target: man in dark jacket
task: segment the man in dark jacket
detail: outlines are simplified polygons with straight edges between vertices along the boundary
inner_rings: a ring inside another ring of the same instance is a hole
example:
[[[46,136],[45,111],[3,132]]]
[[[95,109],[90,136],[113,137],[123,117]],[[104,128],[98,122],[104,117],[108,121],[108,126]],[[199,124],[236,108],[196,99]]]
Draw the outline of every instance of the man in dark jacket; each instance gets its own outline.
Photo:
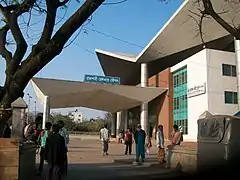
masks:
[[[48,164],[47,180],[61,180],[61,174],[62,176],[61,167],[62,167],[64,163],[66,158],[66,154],[65,141],[63,137],[59,134],[59,126],[56,124],[54,124],[52,128],[53,133],[47,138],[45,148],[45,157]]]

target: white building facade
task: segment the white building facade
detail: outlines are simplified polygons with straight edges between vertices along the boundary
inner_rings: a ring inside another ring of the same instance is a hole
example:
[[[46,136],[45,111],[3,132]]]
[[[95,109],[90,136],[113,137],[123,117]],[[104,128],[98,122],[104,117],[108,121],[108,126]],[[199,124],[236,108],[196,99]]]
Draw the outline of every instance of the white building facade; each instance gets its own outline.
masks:
[[[209,49],[204,49],[171,68],[171,72],[173,73],[174,83],[174,90],[173,94],[174,98],[174,123],[183,126],[185,134],[184,140],[193,141],[197,141],[197,121],[199,117],[203,112],[208,111],[214,115],[220,114],[223,115],[235,115],[239,110],[237,92],[237,74],[235,53],[231,52],[221,51]]]
[[[75,112],[70,112],[69,115],[70,118],[73,119],[74,122],[77,123],[82,123],[83,121],[83,113],[78,111],[73,111]]]

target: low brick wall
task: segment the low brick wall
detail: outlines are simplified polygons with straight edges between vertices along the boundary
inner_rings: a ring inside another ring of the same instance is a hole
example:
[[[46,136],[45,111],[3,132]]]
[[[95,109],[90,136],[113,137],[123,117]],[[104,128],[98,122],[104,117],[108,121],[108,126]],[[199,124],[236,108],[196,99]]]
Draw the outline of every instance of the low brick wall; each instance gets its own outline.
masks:
[[[36,172],[36,145],[32,144],[24,143],[26,144],[22,144],[19,149],[19,179],[17,180],[32,180],[35,178]]]
[[[168,146],[167,153],[168,167],[173,168],[175,168],[184,172],[188,172],[191,173],[196,171],[197,169],[197,145],[196,143],[192,143],[188,142],[186,143],[181,144],[183,145],[175,146]]]
[[[18,176],[19,160],[19,141],[18,139],[10,138],[0,138],[0,180],[18,180]]]

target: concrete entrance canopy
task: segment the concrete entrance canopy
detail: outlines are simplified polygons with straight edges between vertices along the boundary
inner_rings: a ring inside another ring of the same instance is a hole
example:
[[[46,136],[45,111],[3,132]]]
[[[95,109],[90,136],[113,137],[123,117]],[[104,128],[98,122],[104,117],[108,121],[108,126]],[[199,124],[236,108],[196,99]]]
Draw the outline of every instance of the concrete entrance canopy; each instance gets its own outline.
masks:
[[[96,50],[100,62],[104,71],[105,75],[120,76],[123,81],[127,83],[133,82],[134,77],[129,77],[129,80],[124,80],[116,69],[119,69],[118,66],[110,66],[107,64],[112,64],[113,62],[122,61],[122,65],[126,64],[125,70],[128,64],[145,63],[149,63],[149,73],[151,68],[151,64],[158,60],[158,68],[166,68],[172,66],[182,60],[182,57],[186,58],[203,49],[202,42],[199,31],[199,27],[196,21],[193,17],[198,20],[200,17],[196,14],[200,14],[199,9],[201,9],[195,0],[185,0],[179,8],[150,42],[139,54],[131,57],[114,53],[106,52],[100,50]],[[203,25],[202,24],[203,38],[204,42],[211,42],[211,44],[208,48],[223,50],[231,43],[233,42],[233,38],[229,35],[230,34],[211,18],[204,18]],[[236,3],[223,0],[212,0],[213,6],[216,12],[225,20],[231,24],[233,22],[236,27],[240,24],[240,13],[238,13],[240,9],[240,3]],[[136,77],[139,77],[139,65],[133,70],[137,72]],[[173,63],[172,56],[174,56],[176,62]],[[214,43],[215,40],[221,41],[221,43]],[[154,64],[152,68],[156,68],[156,64]],[[220,13],[225,11],[227,13]],[[133,68],[130,66],[129,70]]]
[[[115,112],[123,110],[132,108],[138,106],[144,102],[148,102],[154,99],[166,91],[168,89],[156,88],[145,88],[132,86],[116,85],[96,84],[92,83],[88,83],[73,81],[51,79],[37,78],[33,78],[31,81],[38,100],[42,104],[44,104],[45,98],[46,96],[49,97],[49,108],[59,108],[80,107],[84,107],[96,109],[111,112]]]

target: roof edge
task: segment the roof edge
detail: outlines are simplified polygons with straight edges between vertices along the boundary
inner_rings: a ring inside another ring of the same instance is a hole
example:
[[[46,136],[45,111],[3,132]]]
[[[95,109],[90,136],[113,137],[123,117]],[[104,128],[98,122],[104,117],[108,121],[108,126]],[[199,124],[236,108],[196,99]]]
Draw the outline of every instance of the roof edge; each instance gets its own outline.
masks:
[[[136,62],[137,60],[137,56],[135,57],[131,57],[122,55],[115,53],[110,52],[98,49],[95,49],[95,52],[98,54],[102,54],[112,57],[119,59],[126,60],[124,61]]]
[[[141,57],[154,42],[160,35],[163,31],[170,23],[183,8],[190,0],[185,0],[180,6],[174,13],[171,17],[162,27],[158,32],[152,39],[138,55],[137,54],[136,61],[138,61]]]

